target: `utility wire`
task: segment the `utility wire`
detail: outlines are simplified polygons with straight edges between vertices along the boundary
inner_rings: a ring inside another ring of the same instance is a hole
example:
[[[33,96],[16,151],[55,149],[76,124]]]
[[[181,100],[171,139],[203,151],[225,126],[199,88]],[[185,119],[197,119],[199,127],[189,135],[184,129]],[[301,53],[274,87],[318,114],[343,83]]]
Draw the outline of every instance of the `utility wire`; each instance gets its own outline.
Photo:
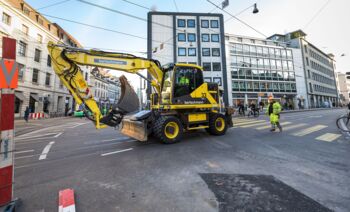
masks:
[[[152,9],[139,4],[126,0],[120,0],[126,2],[130,4],[132,4],[136,6],[140,7],[144,9],[150,10],[151,12]]]
[[[177,5],[176,0],[173,0],[173,2],[175,6],[177,12],[179,12],[178,6]]]
[[[217,8],[221,10],[230,16],[243,24],[256,32],[266,38],[267,36],[261,32],[245,22],[237,17],[228,12],[217,5],[211,1],[209,0],[206,1],[208,2]]]
[[[328,0],[315,14],[310,20],[304,27],[305,30],[316,18],[325,8],[331,1],[332,0]]]
[[[61,4],[65,3],[66,2],[71,1],[69,0],[65,0],[58,2],[42,7],[35,9],[37,10],[46,9],[47,8]]]

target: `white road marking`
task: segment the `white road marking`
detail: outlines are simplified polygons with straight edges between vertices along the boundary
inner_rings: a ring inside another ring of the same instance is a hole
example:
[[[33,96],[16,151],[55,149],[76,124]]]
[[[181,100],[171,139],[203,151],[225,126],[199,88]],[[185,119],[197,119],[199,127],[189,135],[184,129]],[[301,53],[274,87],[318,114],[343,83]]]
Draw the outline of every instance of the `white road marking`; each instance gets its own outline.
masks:
[[[249,124],[241,126],[240,127],[242,128],[246,128],[258,126],[267,124],[271,124],[269,122],[263,121],[265,122],[257,123]]]
[[[254,129],[260,130],[267,129],[271,128],[271,125],[269,121],[267,124],[266,122],[266,126],[258,127]],[[286,125],[288,125],[292,123],[290,122],[282,122],[280,123],[282,127]],[[283,129],[285,129],[284,127]]]
[[[292,135],[297,136],[304,136],[310,134],[314,132],[316,132],[323,129],[327,127],[328,126],[322,125],[315,125],[315,126],[304,129],[294,133],[292,133]]]
[[[54,136],[56,138],[63,134],[63,132],[59,133],[58,134]]]
[[[16,151],[15,154],[18,154],[30,152],[34,152],[34,150],[32,149],[30,150]]]
[[[15,137],[15,140],[22,140],[26,139],[35,138],[47,136],[56,134],[58,133],[48,133],[39,135],[27,136],[23,136]]]
[[[66,128],[72,128],[70,129],[75,128],[82,125],[89,124],[87,123],[79,123],[73,126],[69,127]]]
[[[44,148],[42,153],[41,154],[39,158],[39,160],[43,160],[46,159],[48,153],[51,147],[55,142],[53,141],[51,142],[44,147],[46,148]]]
[[[302,127],[306,125],[305,123],[302,123],[298,124],[285,127],[283,127],[283,126],[282,124],[283,131],[285,131],[297,128]]]
[[[30,158],[34,156],[35,155],[29,155],[27,156],[15,157],[15,159],[19,159]]]
[[[326,134],[320,136],[315,139],[317,140],[329,142],[331,142],[335,140],[341,136],[341,134],[326,133]]]
[[[133,150],[133,148],[128,148],[130,149],[126,149],[112,152],[101,154],[101,156],[105,156],[114,154],[124,152]]]
[[[250,124],[256,123],[267,122],[264,120],[258,120],[254,121],[250,121],[237,123],[234,123],[234,126],[238,126]]]

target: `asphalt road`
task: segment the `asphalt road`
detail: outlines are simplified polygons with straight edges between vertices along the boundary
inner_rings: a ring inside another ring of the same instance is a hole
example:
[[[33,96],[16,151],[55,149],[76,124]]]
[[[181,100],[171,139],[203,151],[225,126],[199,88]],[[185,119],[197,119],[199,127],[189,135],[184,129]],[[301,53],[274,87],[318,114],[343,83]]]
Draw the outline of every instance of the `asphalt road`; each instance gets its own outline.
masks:
[[[234,211],[284,211],[298,208],[305,211],[350,211],[350,138],[338,131],[334,120],[346,110],[326,110],[283,114],[281,119],[284,126],[284,132],[269,133],[267,118],[263,116],[255,118],[234,117],[235,127],[229,130],[225,136],[218,137],[208,135],[203,131],[187,133],[182,142],[171,145],[164,145],[152,140],[146,143],[140,143],[122,135],[116,130],[111,128],[97,131],[88,120],[76,118],[52,119],[25,123],[20,121],[16,123],[15,196],[21,198],[22,203],[18,211],[57,211],[59,190],[72,187],[75,191],[77,211]]]

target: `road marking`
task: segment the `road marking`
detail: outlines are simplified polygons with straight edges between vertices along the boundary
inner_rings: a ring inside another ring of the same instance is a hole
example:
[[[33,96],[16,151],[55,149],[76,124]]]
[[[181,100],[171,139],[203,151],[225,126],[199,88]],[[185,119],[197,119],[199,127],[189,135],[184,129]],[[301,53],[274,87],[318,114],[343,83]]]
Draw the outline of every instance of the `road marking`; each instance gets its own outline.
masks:
[[[54,136],[56,138],[63,134],[63,132],[59,133],[58,134]]]
[[[315,139],[318,140],[325,141],[327,142],[331,142],[335,140],[341,136],[341,134],[326,133],[326,134],[320,136]]]
[[[51,146],[56,142],[52,141],[48,144],[47,144],[43,150],[43,151],[40,156],[39,159],[39,160],[43,160],[46,159],[48,153],[51,147]]]
[[[30,152],[34,152],[33,148],[32,150],[26,150],[20,151],[16,151],[15,154],[18,154]]]
[[[75,125],[70,127],[66,127],[71,129],[74,128],[75,128],[82,125],[89,124],[87,123],[78,123]]]
[[[315,125],[315,126],[307,128],[297,132],[293,133],[292,134],[292,135],[297,136],[304,136],[312,133],[323,129],[327,127],[328,126],[322,125]]]
[[[268,124],[269,124],[271,123],[264,121],[266,122],[259,123],[255,123],[246,125],[240,126],[241,128],[245,128],[257,126]]]
[[[234,126],[239,126],[249,124],[257,123],[266,122],[266,120],[258,120],[254,121],[250,121],[237,123],[234,123]]]
[[[126,149],[112,152],[101,154],[101,156],[106,156],[119,153],[133,150],[133,148],[128,148],[130,149]]]
[[[29,155],[27,156],[15,157],[15,159],[19,159],[30,158],[34,156],[35,155]]]
[[[282,124],[283,130],[284,131],[285,131],[298,128],[305,126],[307,125],[304,123],[299,123],[301,124],[290,125],[292,126],[283,127],[283,126]]]
[[[31,136],[23,136],[15,137],[15,140],[21,140],[33,138],[42,137],[56,134],[58,133],[48,133],[44,134]]]
[[[264,126],[255,128],[256,130],[260,130],[272,128],[271,127],[270,121],[269,123],[265,123],[268,125]],[[290,122],[282,122],[280,123],[282,127],[286,125],[288,125],[292,123]],[[283,130],[285,129],[284,127]]]

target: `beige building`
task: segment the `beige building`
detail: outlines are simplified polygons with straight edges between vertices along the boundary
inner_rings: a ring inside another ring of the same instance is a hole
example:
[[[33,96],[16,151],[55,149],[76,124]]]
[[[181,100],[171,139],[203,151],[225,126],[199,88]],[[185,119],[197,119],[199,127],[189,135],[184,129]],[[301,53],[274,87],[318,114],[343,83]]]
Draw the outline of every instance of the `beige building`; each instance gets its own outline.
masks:
[[[73,98],[62,84],[52,69],[51,60],[46,46],[49,41],[64,43],[71,46],[82,47],[78,42],[58,25],[49,21],[25,2],[16,0],[0,0],[0,13],[2,20],[0,23],[0,38],[4,36],[13,38],[17,40],[17,50],[16,58],[19,68],[19,85],[15,93],[16,97],[15,104],[15,112],[17,117],[23,116],[26,106],[30,108],[31,112],[59,112],[64,113],[65,108],[72,108],[73,102]],[[86,79],[89,79],[89,73],[84,66],[83,71]]]
[[[337,84],[339,95],[340,100],[342,104],[348,104],[350,101],[350,80],[347,79],[347,75],[344,73],[337,72],[336,75]]]

